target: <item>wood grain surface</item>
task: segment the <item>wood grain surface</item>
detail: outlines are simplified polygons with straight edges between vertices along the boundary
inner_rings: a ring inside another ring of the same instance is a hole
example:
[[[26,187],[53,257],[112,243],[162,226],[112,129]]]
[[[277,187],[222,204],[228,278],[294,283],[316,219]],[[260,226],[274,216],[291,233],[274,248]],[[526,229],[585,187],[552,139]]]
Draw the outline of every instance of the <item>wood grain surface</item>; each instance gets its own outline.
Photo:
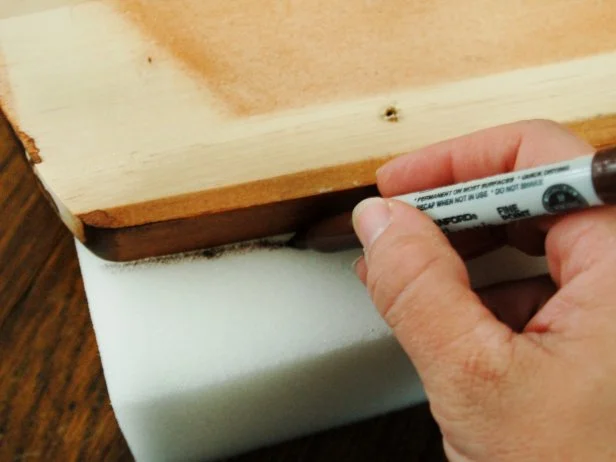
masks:
[[[0,114],[0,461],[131,461],[132,457],[116,422],[107,393],[71,234],[64,227],[38,188],[16,139],[12,135],[4,118]],[[443,461],[440,433],[425,405],[400,412],[267,448],[235,458],[234,462],[297,461]]]
[[[532,118],[548,118],[567,123],[614,114],[616,69],[616,3],[599,0],[513,0],[505,3],[486,0],[411,0],[349,2],[268,0],[256,5],[251,1],[179,0],[152,2],[141,0],[27,0],[2,0],[11,6],[0,20],[0,105],[11,121],[41,179],[70,229],[101,257],[114,260],[142,258],[297,231],[314,218],[315,200],[332,204],[332,193],[345,193],[374,185],[376,166],[395,155],[488,126]]]

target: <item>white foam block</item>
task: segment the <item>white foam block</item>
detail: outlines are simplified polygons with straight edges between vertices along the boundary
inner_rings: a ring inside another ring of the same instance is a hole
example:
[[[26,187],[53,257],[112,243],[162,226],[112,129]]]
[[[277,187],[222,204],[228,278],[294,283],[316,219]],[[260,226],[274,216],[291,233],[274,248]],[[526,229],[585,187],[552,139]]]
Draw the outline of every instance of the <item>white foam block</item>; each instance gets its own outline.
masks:
[[[321,254],[284,248],[229,252],[217,258],[189,257],[129,265],[104,262],[77,243],[84,282],[110,396],[119,424],[137,461],[210,460],[408,406],[424,399],[422,387],[412,366],[373,307],[364,288],[351,271],[351,263],[358,253]],[[494,282],[546,273],[544,262],[507,249],[470,263],[474,284],[480,286]]]

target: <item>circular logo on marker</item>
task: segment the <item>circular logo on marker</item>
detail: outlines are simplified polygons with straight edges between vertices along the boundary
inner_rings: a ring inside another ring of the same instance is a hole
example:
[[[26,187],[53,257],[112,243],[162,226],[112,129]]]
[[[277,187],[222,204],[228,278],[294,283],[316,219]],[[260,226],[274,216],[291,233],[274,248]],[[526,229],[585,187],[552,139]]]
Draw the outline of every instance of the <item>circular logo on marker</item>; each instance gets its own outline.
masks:
[[[557,184],[549,187],[543,194],[542,202],[545,209],[550,213],[558,213],[581,208],[586,207],[588,204],[584,197],[574,188],[566,184]]]

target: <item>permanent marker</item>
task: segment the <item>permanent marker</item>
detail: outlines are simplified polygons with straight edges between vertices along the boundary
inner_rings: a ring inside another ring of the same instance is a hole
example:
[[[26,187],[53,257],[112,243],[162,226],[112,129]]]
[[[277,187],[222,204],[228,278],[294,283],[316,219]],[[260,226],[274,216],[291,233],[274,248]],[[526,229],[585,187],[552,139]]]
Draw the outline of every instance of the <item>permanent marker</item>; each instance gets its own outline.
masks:
[[[560,214],[595,206],[616,204],[616,148],[610,148],[570,160],[470,181],[429,190],[397,196],[393,198],[411,205],[429,215],[445,234],[469,229],[501,225],[515,221],[550,214]],[[344,214],[326,220],[295,236],[290,243],[293,247],[330,252],[358,246],[358,242],[354,234],[349,214]]]

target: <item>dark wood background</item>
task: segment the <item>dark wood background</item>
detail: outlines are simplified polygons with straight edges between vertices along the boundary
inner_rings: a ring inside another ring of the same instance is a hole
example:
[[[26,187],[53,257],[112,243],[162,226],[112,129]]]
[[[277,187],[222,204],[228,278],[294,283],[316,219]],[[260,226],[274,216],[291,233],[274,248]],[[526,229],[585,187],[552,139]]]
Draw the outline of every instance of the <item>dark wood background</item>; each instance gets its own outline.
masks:
[[[0,461],[131,461],[132,457],[115,419],[108,397],[72,238],[44,198],[6,121],[0,113]],[[234,462],[297,461],[443,461],[440,432],[425,405],[404,411],[278,445],[235,458]]]

